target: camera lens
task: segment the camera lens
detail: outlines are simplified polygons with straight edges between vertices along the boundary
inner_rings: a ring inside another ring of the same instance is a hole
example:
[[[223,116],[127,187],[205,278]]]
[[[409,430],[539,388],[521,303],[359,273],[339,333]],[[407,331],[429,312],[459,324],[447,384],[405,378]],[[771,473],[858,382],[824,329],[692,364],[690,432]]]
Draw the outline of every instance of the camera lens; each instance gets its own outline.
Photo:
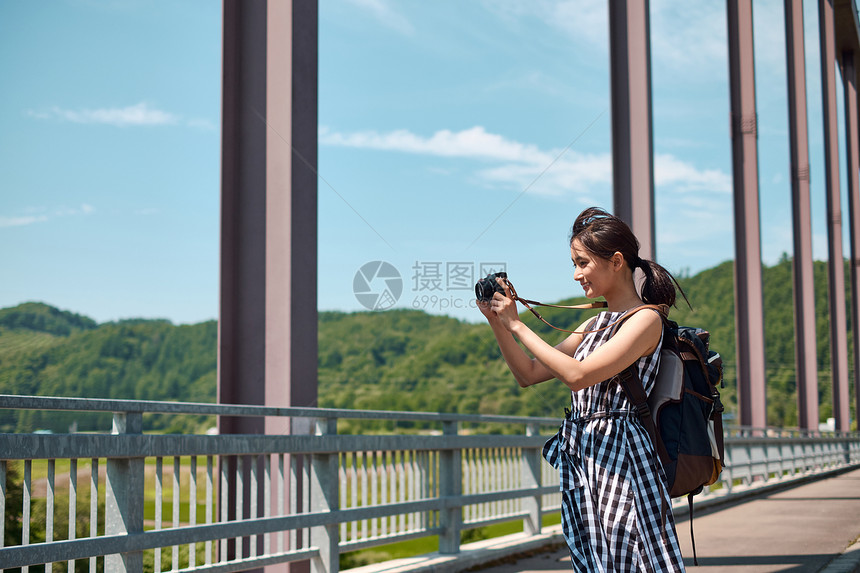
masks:
[[[496,277],[506,279],[508,274],[505,272],[500,272],[498,273],[492,273],[477,282],[475,286],[476,299],[481,302],[486,302],[492,299],[495,292],[503,294],[505,293],[504,288],[496,282]]]
[[[485,302],[491,299],[495,291],[493,286],[487,278],[483,278],[485,279],[481,279],[476,283],[475,288],[476,297],[478,301]]]

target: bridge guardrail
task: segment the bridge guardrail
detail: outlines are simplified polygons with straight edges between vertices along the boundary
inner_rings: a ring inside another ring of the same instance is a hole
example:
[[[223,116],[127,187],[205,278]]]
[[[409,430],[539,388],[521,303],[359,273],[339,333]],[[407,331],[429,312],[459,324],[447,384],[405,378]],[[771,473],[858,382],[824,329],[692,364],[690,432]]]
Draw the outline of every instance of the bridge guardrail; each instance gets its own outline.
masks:
[[[313,572],[338,572],[341,553],[419,537],[438,536],[440,553],[458,554],[462,531],[502,522],[521,521],[526,534],[540,534],[543,515],[559,510],[558,474],[541,459],[541,449],[550,432],[557,429],[560,419],[427,413],[321,409],[0,395],[0,408],[20,410],[68,410],[113,413],[111,434],[0,434],[0,507],[4,515],[20,513],[21,543],[0,548],[0,569],[58,562],[72,569],[79,560],[89,561],[89,571],[183,570],[236,571],[277,563],[310,560]],[[722,496],[737,486],[771,483],[776,479],[860,463],[860,435],[727,427],[726,462],[720,485],[703,495]],[[284,417],[306,421],[307,433],[287,435],[160,435],[141,432],[144,413]],[[425,434],[341,435],[335,430],[339,419],[380,420],[433,423],[438,429]],[[517,426],[519,434],[474,434],[464,426],[493,423]],[[20,508],[15,505],[10,473],[22,466]],[[33,528],[37,512],[45,518],[44,540]],[[5,535],[5,518],[0,524],[0,545]],[[90,485],[81,488],[78,482],[82,475]]]

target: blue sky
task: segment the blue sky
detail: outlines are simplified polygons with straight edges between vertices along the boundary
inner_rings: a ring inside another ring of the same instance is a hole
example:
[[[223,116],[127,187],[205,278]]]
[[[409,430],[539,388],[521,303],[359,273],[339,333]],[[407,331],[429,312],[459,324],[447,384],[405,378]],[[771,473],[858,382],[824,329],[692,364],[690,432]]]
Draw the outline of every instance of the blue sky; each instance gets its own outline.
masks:
[[[578,211],[591,204],[611,208],[611,159],[606,1],[321,0],[319,44],[319,309],[364,310],[353,293],[355,275],[367,262],[384,261],[397,270],[403,284],[396,305],[476,320],[471,284],[485,265],[504,264],[522,296],[549,301],[582,294],[572,278],[566,234]],[[35,299],[103,321],[133,317],[161,317],[190,324],[218,316],[221,8],[220,0],[143,1],[139,0],[0,0],[0,185],[0,308]],[[733,257],[728,81],[725,10],[720,1],[651,0],[651,20],[658,262],[677,273],[694,273]],[[792,248],[782,1],[754,1],[763,257],[770,265]],[[815,257],[827,259],[816,2],[807,2],[805,18]],[[392,284],[377,277],[368,284],[375,291]]]

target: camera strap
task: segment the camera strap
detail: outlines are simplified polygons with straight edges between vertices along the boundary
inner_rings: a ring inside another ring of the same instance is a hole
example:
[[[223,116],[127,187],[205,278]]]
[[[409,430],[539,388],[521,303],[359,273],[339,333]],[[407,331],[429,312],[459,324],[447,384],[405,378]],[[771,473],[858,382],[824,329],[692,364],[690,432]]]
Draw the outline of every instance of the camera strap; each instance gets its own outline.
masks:
[[[618,319],[598,329],[582,331],[568,330],[554,326],[541,316],[531,305],[555,308],[570,309],[585,309],[587,310],[608,308],[608,302],[602,301],[573,305],[560,305],[543,303],[529,299],[524,299],[518,295],[513,285],[508,279],[504,279],[506,284],[509,288],[512,300],[519,302],[537,318],[546,325],[558,331],[575,334],[586,334],[592,332],[597,332],[618,326],[640,309],[647,308],[651,308],[659,311],[664,318],[668,316],[669,309],[667,305],[651,305],[645,304],[635,308]]]
[[[555,326],[550,323],[539,314],[531,305],[567,309],[592,309],[607,308],[609,304],[605,301],[600,301],[574,305],[560,305],[543,303],[536,301],[519,297],[512,283],[508,280],[505,280],[510,290],[512,300],[520,302],[528,310],[543,323],[556,330],[569,333],[586,334],[583,332],[563,329]],[[612,327],[615,323],[613,323],[597,330],[601,330]]]
[[[555,308],[578,309],[590,309],[607,308],[608,304],[604,301],[567,306],[561,305],[546,304],[535,301],[515,297],[514,300],[522,303],[524,307],[528,310],[542,322],[548,326],[556,330],[569,333],[584,334],[587,332],[581,331],[569,330],[554,326],[541,316],[531,305],[552,307]],[[602,330],[611,327],[613,323],[597,330]]]
[[[544,306],[556,308],[575,309],[589,309],[608,308],[608,303],[605,301],[601,301],[570,306],[547,304],[518,297],[512,289],[513,300],[520,302],[541,321],[552,328],[563,332],[579,334],[585,334],[593,332],[597,332],[616,327],[620,327],[620,324],[638,311],[644,309],[652,309],[658,311],[665,320],[668,315],[669,309],[667,305],[656,305],[644,304],[638,307],[632,309],[616,320],[603,327],[593,330],[577,331],[562,329],[553,325],[547,321],[537,312],[530,305]]]

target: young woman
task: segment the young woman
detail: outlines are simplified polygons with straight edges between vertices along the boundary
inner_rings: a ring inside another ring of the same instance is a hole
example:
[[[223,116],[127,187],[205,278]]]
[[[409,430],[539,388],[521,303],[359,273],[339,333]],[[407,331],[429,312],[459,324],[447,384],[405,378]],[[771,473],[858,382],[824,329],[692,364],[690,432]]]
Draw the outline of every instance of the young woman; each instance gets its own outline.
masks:
[[[589,298],[604,297],[609,309],[581,325],[576,331],[553,348],[521,322],[508,288],[480,306],[493,331],[505,360],[521,388],[556,378],[571,389],[572,402],[559,431],[544,447],[544,457],[560,472],[563,532],[570,550],[573,570],[584,572],[649,572],[684,571],[684,566],[677,538],[664,471],[647,433],[621,387],[613,378],[635,362],[646,392],[650,392],[658,369],[663,328],[662,317],[655,311],[646,310],[633,314],[616,328],[608,327],[629,311],[643,304],[675,304],[675,279],[662,267],[638,256],[639,243],[626,223],[599,208],[588,208],[578,216],[571,231],[570,250],[575,269],[574,276]],[[633,273],[638,267],[645,275],[640,297],[634,284]]]

